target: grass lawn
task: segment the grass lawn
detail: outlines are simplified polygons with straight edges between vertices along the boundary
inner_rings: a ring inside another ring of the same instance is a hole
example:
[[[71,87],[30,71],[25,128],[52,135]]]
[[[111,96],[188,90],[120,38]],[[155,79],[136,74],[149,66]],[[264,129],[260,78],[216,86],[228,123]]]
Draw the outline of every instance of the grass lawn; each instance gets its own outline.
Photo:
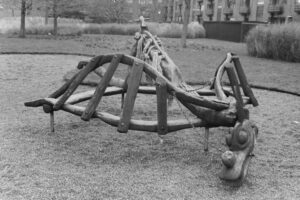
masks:
[[[300,157],[300,139],[299,135],[300,123],[300,110],[299,97],[282,93],[253,90],[260,104],[257,108],[249,107],[250,117],[260,129],[257,142],[245,182],[239,186],[221,181],[218,177],[222,164],[220,158],[222,153],[228,149],[224,139],[230,129],[223,127],[210,129],[209,152],[203,152],[204,129],[185,129],[164,136],[164,143],[160,145],[158,135],[140,131],[130,131],[126,134],[118,133],[116,129],[99,120],[83,121],[78,117],[62,111],[55,112],[55,134],[49,131],[49,116],[39,109],[25,107],[24,102],[46,97],[62,85],[64,75],[74,69],[78,62],[88,58],[83,56],[49,55],[0,55],[0,95],[0,139],[0,199],[11,200],[34,199],[70,200],[123,199],[187,199],[236,200],[243,199],[264,200],[299,199],[300,173],[299,169]],[[281,62],[249,57],[244,44],[202,39],[189,41],[189,48],[182,50],[179,46],[179,39],[163,39],[167,51],[180,67],[186,80],[191,81],[209,80],[213,75],[216,68],[228,50],[234,52],[240,56],[250,83],[276,87],[280,87],[299,92],[299,64]],[[74,38],[62,38],[55,40],[44,38],[36,39],[0,38],[0,52],[55,52],[101,54],[120,52],[128,52],[133,41],[132,37],[100,35]],[[134,109],[134,119],[156,120],[156,96],[138,95]],[[120,112],[120,95],[103,98],[97,109],[114,114]],[[184,119],[184,114],[175,101],[173,106],[168,109],[168,119]],[[80,86],[79,90],[90,90],[89,86]],[[183,108],[188,117],[193,116]]]
[[[188,48],[184,49],[180,48],[180,39],[169,39],[163,38],[162,40],[167,52],[180,68],[186,81],[196,82],[207,81],[212,77],[216,68],[225,56],[227,52],[232,52],[237,54],[240,58],[248,79],[251,84],[277,88],[293,92],[300,93],[300,64],[271,60],[260,58],[251,57],[247,55],[246,45],[243,43],[237,43],[206,39],[198,39],[188,40]],[[32,39],[30,36],[26,39],[0,37],[0,52],[55,52],[78,53],[91,54],[95,55],[121,52],[128,53],[134,41],[132,37],[128,36],[104,35],[85,35],[81,37],[62,37],[57,40],[50,39],[46,36],[41,36],[38,40],[35,35]]]

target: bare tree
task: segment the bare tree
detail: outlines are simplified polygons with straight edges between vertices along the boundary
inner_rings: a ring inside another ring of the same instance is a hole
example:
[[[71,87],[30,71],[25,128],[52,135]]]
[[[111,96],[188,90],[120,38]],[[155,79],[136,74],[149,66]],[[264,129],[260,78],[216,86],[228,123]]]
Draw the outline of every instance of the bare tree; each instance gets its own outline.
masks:
[[[15,10],[20,9],[20,0],[2,0],[1,2],[6,9],[10,9],[11,10],[11,14],[13,18],[15,15]]]
[[[182,48],[186,48],[187,46],[186,41],[188,29],[188,26],[190,14],[191,4],[191,0],[185,0],[185,4],[184,17],[182,33],[181,38],[181,44]]]
[[[82,1],[78,0],[48,0],[48,6],[51,6],[52,3],[52,11],[54,20],[53,21],[53,33],[56,38],[58,31],[58,19],[64,12],[69,11],[80,10],[83,6],[83,5]]]
[[[47,0],[45,0],[44,4],[45,12],[45,25],[49,24],[48,23],[49,11],[49,1]]]
[[[121,23],[125,21],[129,18],[128,7],[126,0],[109,0],[105,2],[104,9],[104,14],[108,21],[114,22]]]
[[[20,28],[19,37],[24,38],[26,37],[25,23],[26,11],[26,0],[22,0],[21,3],[21,24]]]
[[[58,22],[58,14],[57,12],[58,0],[53,0],[53,19],[54,17],[53,26],[53,33],[55,37],[57,37],[57,33],[58,25],[57,20]]]
[[[90,12],[91,17],[100,19],[104,22],[113,22],[120,23],[124,22],[128,20],[130,16],[129,11],[129,7],[126,0],[100,0],[102,1],[96,0],[90,0],[86,2],[87,5]]]

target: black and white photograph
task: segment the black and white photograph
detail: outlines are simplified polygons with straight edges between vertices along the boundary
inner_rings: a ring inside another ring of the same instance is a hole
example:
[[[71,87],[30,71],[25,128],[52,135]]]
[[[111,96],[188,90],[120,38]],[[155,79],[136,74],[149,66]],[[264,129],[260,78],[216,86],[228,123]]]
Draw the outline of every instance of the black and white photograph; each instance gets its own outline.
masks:
[[[300,0],[0,0],[0,200],[300,200]]]

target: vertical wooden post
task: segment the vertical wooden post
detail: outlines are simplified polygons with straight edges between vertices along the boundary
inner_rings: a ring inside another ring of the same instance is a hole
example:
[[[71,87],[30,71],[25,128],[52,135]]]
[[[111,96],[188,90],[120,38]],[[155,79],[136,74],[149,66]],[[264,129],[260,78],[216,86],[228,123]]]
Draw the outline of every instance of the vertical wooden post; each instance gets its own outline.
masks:
[[[61,96],[68,88],[72,82],[76,77],[79,74],[77,74],[72,77],[72,78],[65,82],[63,86],[62,86],[57,90],[51,94],[50,93],[49,98],[57,98]],[[43,104],[43,109],[45,113],[51,113],[49,112],[53,111],[53,106],[45,104],[44,106]]]
[[[81,117],[81,119],[87,121],[91,118],[95,111],[95,110],[99,104],[102,97],[114,73],[117,68],[122,57],[122,55],[115,55],[112,59],[112,60],[107,70],[97,87],[93,96],[86,107],[86,108]]]
[[[121,97],[121,109],[123,109],[124,105],[124,96],[125,98],[124,92],[122,92]]]
[[[205,136],[204,147],[204,151],[208,151],[208,147],[209,137],[209,128],[207,127],[205,127]]]
[[[50,129],[51,133],[54,133],[55,132],[54,125],[54,111],[51,111],[50,114]]]
[[[157,104],[157,111],[158,129],[158,134],[160,135],[164,135],[168,133],[167,126],[167,94],[168,96],[167,90],[167,86],[166,82],[162,79],[157,78],[156,82]]]
[[[245,74],[239,59],[238,57],[237,57],[232,58],[232,59],[234,63],[235,68],[238,75],[239,80],[243,90],[244,94],[249,97],[253,106],[258,106],[258,102],[253,93],[249,85]]]
[[[120,121],[118,127],[118,131],[122,133],[127,133],[129,128],[130,121],[133,111],[133,109],[138,90],[140,82],[142,76],[143,68],[144,68],[143,63],[141,63],[134,61],[132,69],[129,75],[128,82],[128,86],[126,95],[124,103],[124,107],[122,111]]]
[[[238,121],[241,122],[246,118],[247,118],[247,114],[245,112],[243,108],[243,101],[239,85],[238,80],[233,67],[229,66],[231,67],[226,67],[226,69],[228,76],[233,92],[236,99],[236,103],[237,115]]]

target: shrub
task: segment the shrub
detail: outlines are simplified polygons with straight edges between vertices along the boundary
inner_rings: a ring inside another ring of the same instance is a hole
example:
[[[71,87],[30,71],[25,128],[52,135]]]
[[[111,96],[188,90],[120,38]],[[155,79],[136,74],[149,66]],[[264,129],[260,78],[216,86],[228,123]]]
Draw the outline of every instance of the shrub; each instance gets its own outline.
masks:
[[[110,23],[106,24],[85,24],[83,32],[87,34],[104,34],[125,35],[132,35],[136,32],[139,31],[139,24],[121,24]],[[150,22],[148,23],[147,24],[149,29],[152,33],[161,37],[178,38],[182,37],[181,36],[182,28],[182,24],[168,23],[158,23]],[[188,38],[198,38],[205,37],[205,30],[202,25],[196,22],[194,22],[188,25]]]
[[[248,53],[253,56],[262,57],[281,60],[295,62],[300,62],[300,23],[291,23],[289,24],[277,24],[271,25],[265,26],[267,25],[261,25],[256,27],[249,32],[246,38]]]
[[[44,25],[44,18],[40,17],[26,17],[26,23],[25,21],[26,29],[26,34],[33,35],[45,35],[52,34],[53,30],[53,18],[49,18],[49,22],[48,25]],[[77,19],[72,19],[58,18],[58,35],[79,35],[83,32],[82,31],[83,22]],[[3,34],[17,34],[19,33],[20,25],[20,17],[6,17],[8,18],[4,18],[0,19],[0,33]]]
[[[125,35],[133,35],[140,30],[139,24],[118,24],[114,23],[96,24],[92,24],[84,23],[77,19],[70,19],[58,18],[58,35],[79,35],[83,33],[88,34],[102,34]],[[182,24],[168,23],[159,23],[149,22],[148,25],[149,29],[152,33],[161,37],[177,38],[181,37],[182,28]],[[49,18],[49,24],[47,25],[44,24],[44,18],[40,17],[26,17],[26,34],[41,35],[46,35],[53,32],[53,18]],[[15,17],[13,18],[6,18],[0,19],[0,33],[5,34],[18,34],[20,26],[20,17]],[[188,38],[198,38],[205,37],[205,30],[201,24],[194,22],[188,25]]]

